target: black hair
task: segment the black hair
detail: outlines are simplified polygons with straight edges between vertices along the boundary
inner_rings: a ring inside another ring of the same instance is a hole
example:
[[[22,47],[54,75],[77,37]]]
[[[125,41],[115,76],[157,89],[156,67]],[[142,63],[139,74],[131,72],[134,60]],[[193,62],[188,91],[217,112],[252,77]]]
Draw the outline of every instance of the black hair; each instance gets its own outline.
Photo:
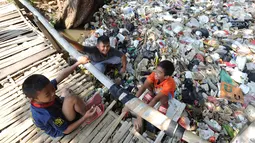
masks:
[[[36,92],[39,91],[40,91],[47,86],[50,82],[48,78],[43,75],[37,74],[35,74],[30,76],[23,82],[22,87],[23,92],[26,96],[26,97],[34,99],[34,97],[35,99],[37,95]]]
[[[110,43],[109,37],[104,35],[99,37],[98,36],[97,43],[98,44],[102,42],[103,44],[107,44]]]
[[[172,75],[174,71],[175,70],[174,65],[171,61],[165,60],[163,61],[162,61],[158,64],[159,68],[160,66],[164,71],[165,76],[172,76]]]

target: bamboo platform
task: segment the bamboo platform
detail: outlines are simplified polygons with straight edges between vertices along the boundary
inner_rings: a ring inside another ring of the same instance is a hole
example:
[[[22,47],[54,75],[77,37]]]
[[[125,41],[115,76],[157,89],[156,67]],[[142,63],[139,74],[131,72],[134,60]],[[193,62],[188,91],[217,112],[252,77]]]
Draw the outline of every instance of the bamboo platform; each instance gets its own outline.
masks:
[[[14,4],[5,4],[0,6],[0,80],[15,72],[32,64],[37,61],[42,59],[56,52],[52,45],[37,28],[30,23],[26,18],[22,16],[21,12],[16,8]]]
[[[30,104],[28,100],[22,92],[21,87],[24,80],[29,76],[33,74],[42,74],[50,79],[54,79],[61,70],[68,66],[67,62],[62,58],[62,54],[56,52],[52,45],[49,41],[33,24],[29,22],[15,6],[1,0],[0,7],[0,108],[0,143],[10,143],[17,142],[54,143],[58,142],[65,143],[69,142],[74,143],[78,142],[85,143],[121,143],[119,142],[130,143],[140,142],[147,143],[147,140],[133,129],[132,123],[122,120],[124,114],[120,115],[116,115],[111,109],[116,104],[116,100],[112,102],[104,108],[106,109],[103,115],[91,124],[79,128],[68,135],[57,138],[50,137],[34,125],[32,121],[29,108]],[[58,85],[57,95],[60,95],[61,90],[64,88],[69,88],[74,91],[74,93],[82,98],[88,97],[94,93],[94,82],[89,74],[73,73]]]

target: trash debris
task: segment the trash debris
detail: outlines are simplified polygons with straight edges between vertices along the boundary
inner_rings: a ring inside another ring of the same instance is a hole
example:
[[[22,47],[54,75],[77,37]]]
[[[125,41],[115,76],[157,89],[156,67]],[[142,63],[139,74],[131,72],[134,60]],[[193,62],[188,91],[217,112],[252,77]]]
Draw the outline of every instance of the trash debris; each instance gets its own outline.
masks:
[[[220,98],[224,98],[229,100],[230,101],[235,102],[239,102],[243,103],[244,101],[243,94],[241,88],[233,86],[233,85],[228,84],[224,82],[222,82],[220,86],[221,87],[220,90]]]
[[[251,105],[248,105],[244,111],[246,115],[248,120],[251,122],[255,121],[255,107]]]
[[[187,112],[188,116],[180,117],[180,123],[186,128],[190,128],[193,121],[198,122],[198,127],[195,132],[202,138],[212,142],[225,141],[230,142],[245,125],[255,117],[251,116],[247,119],[248,116],[242,114],[249,114],[255,95],[255,52],[254,29],[255,5],[247,1],[234,0],[224,1],[217,0],[211,1],[171,1],[167,0],[151,1],[133,1],[129,0],[114,2],[105,6],[96,14],[101,18],[88,24],[91,29],[98,27],[96,30],[101,29],[112,39],[111,46],[120,50],[126,54],[128,60],[127,71],[128,71],[122,79],[122,86],[129,89],[135,94],[136,90],[146,78],[147,75],[154,70],[159,61],[166,59],[172,61],[175,65],[175,72],[173,76],[178,86],[174,95],[175,99],[180,101],[186,104],[186,109],[182,112]],[[91,45],[95,44],[96,38],[95,34],[86,39],[83,45]],[[241,111],[245,113],[236,115]]]

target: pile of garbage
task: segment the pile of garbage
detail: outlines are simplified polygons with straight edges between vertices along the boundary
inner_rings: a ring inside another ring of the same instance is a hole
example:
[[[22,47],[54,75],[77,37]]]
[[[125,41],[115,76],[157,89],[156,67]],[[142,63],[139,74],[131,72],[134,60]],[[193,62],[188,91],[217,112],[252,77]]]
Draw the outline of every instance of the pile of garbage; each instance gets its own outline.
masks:
[[[229,0],[225,1],[217,0],[212,1],[206,0],[163,0],[153,1],[143,0],[131,1],[127,0],[113,2],[109,5],[105,5],[99,11],[94,14],[95,21],[89,23],[84,26],[85,29],[94,29],[95,33],[89,37],[85,37],[83,45],[91,46],[96,44],[97,37],[104,34],[110,36],[110,45],[126,54],[128,59],[127,74],[122,77],[122,85],[131,92],[136,92],[138,87],[150,72],[147,71],[153,71],[159,62],[166,59],[171,61],[175,64],[176,70],[173,76],[177,84],[177,88],[175,94],[175,98],[186,103],[186,116],[184,122],[190,124],[184,125],[186,129],[192,130],[202,138],[212,142],[230,142],[245,126],[254,121],[255,89],[255,44],[254,35],[255,25],[254,21],[255,15],[255,2],[247,0]],[[191,123],[196,127],[191,127]]]

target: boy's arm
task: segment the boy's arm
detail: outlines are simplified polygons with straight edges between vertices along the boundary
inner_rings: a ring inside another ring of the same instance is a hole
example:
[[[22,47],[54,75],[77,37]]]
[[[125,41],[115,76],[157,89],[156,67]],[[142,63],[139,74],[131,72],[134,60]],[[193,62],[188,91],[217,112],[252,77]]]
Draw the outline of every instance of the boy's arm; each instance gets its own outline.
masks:
[[[138,98],[143,94],[146,89],[149,89],[151,92],[151,88],[149,87],[151,87],[151,83],[146,79],[145,83],[141,86],[136,94],[137,99]]]
[[[77,42],[72,40],[67,37],[62,33],[61,34],[65,39],[66,40],[73,45],[73,47],[77,50],[81,52],[84,52],[84,46],[81,45]]]
[[[85,114],[85,115],[75,122],[68,126],[66,130],[62,133],[67,134],[69,134],[70,133],[77,128],[89,118],[93,116],[96,112],[96,107],[95,109],[93,105]]]
[[[62,133],[67,134],[69,134],[70,133],[77,128],[83,123],[84,123],[85,120],[82,118],[80,118],[80,119],[73,123],[69,125],[65,131]]]
[[[122,62],[122,67],[121,72],[124,73],[126,71],[127,59],[124,53],[122,57],[121,56]]]
[[[152,99],[153,100],[149,102],[151,103],[147,104],[152,107],[154,107],[155,106],[157,102],[161,100],[161,103],[163,103],[163,101],[167,103],[168,101],[168,97],[160,92]]]
[[[73,65],[64,69],[56,78],[57,83],[59,83],[68,76],[76,69],[78,65],[87,63],[88,61],[89,63],[89,59],[88,58],[84,56],[85,57],[80,57],[77,62]]]

